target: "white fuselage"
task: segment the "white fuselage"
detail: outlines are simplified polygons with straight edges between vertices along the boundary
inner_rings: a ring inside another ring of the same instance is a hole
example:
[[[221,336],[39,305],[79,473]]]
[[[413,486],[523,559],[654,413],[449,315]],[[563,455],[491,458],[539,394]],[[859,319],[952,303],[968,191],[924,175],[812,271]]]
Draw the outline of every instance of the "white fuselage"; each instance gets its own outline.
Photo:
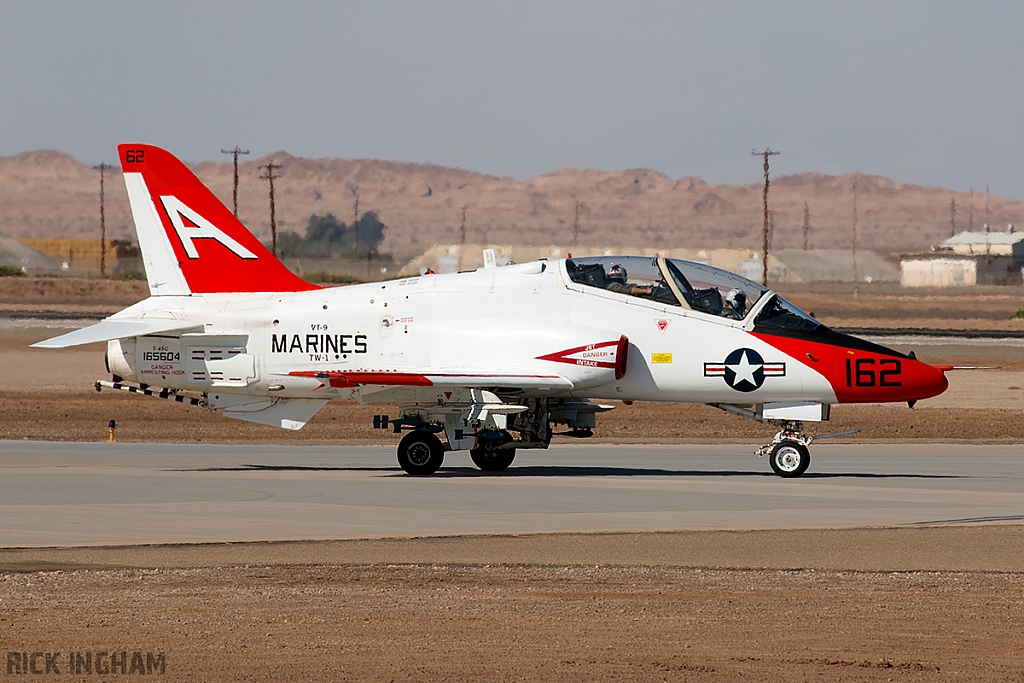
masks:
[[[292,293],[154,296],[120,313],[114,319],[150,321],[171,318],[196,325],[193,329],[111,342],[107,357],[113,373],[153,386],[237,395],[297,398],[354,398],[363,402],[417,402],[433,400],[439,386],[460,384],[468,376],[482,384],[521,389],[524,396],[566,396],[627,400],[709,403],[792,401],[837,402],[831,386],[823,376],[746,331],[742,322],[571,282],[561,260]],[[752,392],[738,393],[720,377],[708,376],[705,364],[722,363],[729,352],[742,348],[756,350],[766,363],[783,364],[784,371]],[[364,386],[333,388],[315,374],[341,371],[404,373],[431,377],[431,387]],[[612,370],[587,361],[587,347],[617,340],[623,334],[629,339],[625,376],[617,380]],[[582,347],[581,351],[560,362],[540,357]]]

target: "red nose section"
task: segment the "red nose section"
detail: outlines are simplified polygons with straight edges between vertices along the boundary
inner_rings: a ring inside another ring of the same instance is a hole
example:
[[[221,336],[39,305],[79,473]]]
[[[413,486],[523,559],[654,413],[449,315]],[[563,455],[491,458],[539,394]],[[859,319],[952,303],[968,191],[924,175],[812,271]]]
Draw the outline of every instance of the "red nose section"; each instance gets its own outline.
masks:
[[[915,401],[939,395],[947,389],[949,383],[942,370],[914,359],[902,356],[881,347],[864,343],[871,349],[824,344],[807,340],[755,333],[758,338],[806,365],[825,377],[830,382],[839,403],[862,403]]]

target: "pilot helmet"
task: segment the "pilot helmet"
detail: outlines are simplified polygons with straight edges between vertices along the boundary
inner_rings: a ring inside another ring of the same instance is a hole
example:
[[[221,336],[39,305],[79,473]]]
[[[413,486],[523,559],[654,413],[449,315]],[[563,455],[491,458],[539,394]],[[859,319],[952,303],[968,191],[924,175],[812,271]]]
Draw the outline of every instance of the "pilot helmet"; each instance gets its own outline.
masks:
[[[610,267],[608,275],[609,279],[625,285],[627,278],[627,271],[619,264],[614,264]]]
[[[725,300],[728,305],[735,310],[740,312],[744,311],[746,304],[746,296],[742,289],[735,288],[726,293]]]

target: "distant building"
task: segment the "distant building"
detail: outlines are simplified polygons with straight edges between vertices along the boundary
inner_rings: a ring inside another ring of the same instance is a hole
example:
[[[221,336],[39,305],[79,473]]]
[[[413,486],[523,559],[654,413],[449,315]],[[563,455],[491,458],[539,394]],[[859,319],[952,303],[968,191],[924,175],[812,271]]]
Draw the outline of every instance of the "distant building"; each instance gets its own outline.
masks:
[[[117,239],[107,239],[105,246],[105,259],[102,255],[104,247],[99,239],[73,239],[19,238],[17,241],[26,248],[46,256],[57,262],[57,268],[51,270],[58,272],[97,275],[101,272],[101,261],[105,261],[106,274],[117,274],[129,271],[143,272],[143,264],[138,246],[127,240]]]
[[[47,274],[54,274],[62,272],[62,262],[23,244],[18,239],[0,233],[0,265],[17,268],[28,275]]]
[[[895,264],[875,251],[859,250],[855,258],[852,250],[817,249],[813,250],[781,249],[770,252],[769,263],[769,281],[791,284],[832,282],[841,283],[895,283],[900,281],[900,270]],[[759,282],[761,277],[761,264],[758,260],[745,270],[741,267],[740,274]]]
[[[929,253],[904,255],[901,261],[901,285],[909,287],[937,287],[991,285],[1021,285],[1024,262],[1024,233],[1017,233],[1010,224],[1005,232],[990,232],[987,228],[981,232],[962,232],[944,241]]]

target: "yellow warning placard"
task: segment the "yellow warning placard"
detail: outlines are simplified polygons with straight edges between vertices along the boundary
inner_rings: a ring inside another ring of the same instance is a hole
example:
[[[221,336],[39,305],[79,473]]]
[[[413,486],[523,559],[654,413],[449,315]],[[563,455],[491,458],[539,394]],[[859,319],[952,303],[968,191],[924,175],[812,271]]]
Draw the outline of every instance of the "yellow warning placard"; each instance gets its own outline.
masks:
[[[652,364],[669,364],[673,362],[672,353],[653,353],[651,357]]]

